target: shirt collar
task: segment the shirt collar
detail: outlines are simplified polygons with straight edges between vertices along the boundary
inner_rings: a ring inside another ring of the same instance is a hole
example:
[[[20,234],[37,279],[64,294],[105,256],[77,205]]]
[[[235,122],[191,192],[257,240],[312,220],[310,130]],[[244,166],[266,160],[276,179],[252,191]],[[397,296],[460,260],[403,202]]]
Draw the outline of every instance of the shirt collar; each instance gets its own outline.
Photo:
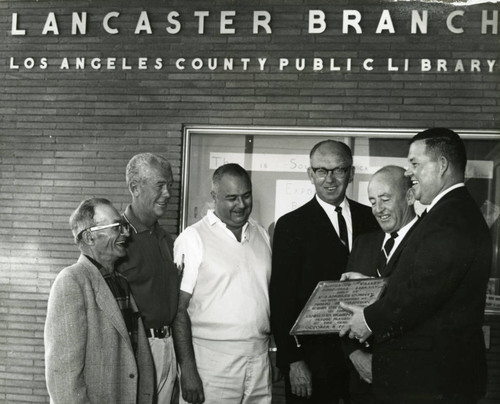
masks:
[[[396,237],[400,240],[402,240],[406,235],[411,228],[417,221],[420,218],[416,215],[411,221],[401,228],[402,229],[397,230],[398,237]],[[384,243],[390,236],[390,233],[385,233]]]
[[[466,185],[462,182],[456,184],[451,186],[437,195],[432,201],[430,205],[427,206],[426,210],[428,213],[431,209],[431,208],[435,206],[439,200],[440,200],[448,193],[455,189],[462,187]]]
[[[127,222],[128,222],[132,229],[136,234],[141,233],[147,231],[152,231],[158,226],[158,222],[155,222],[155,223],[152,229],[147,228],[137,217],[133,211],[131,205],[128,205],[123,215],[123,216]]]
[[[100,263],[90,256],[86,254],[83,255],[100,271],[101,271],[102,267],[102,265]]]
[[[223,227],[226,231],[230,232],[234,238],[234,234],[228,229],[226,224],[218,217],[216,215],[213,209],[211,209],[207,211],[207,218],[211,226],[216,225]],[[250,237],[249,230],[249,221],[246,222],[242,229],[242,235],[241,242],[249,241]]]
[[[328,214],[332,214],[336,213],[335,211],[336,207],[335,205],[329,204],[319,198],[317,194],[315,195],[316,199],[320,205],[327,213]],[[348,201],[346,197],[345,196],[343,200],[339,205],[339,207],[341,207],[343,212],[344,211],[349,210],[349,205]]]

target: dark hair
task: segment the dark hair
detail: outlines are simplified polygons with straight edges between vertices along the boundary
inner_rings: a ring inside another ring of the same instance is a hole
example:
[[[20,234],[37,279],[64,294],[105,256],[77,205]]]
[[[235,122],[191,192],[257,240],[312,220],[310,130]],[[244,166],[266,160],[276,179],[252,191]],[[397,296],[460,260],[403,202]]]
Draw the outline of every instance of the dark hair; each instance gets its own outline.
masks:
[[[313,146],[313,147],[310,152],[309,157],[312,158],[313,156],[319,148],[323,146],[328,144],[332,146],[338,147],[345,155],[350,161],[352,165],[353,158],[352,153],[352,152],[349,146],[342,142],[336,141],[331,139],[327,139],[327,140],[322,141]]]
[[[112,203],[108,199],[102,198],[90,198],[82,201],[72,214],[69,219],[69,223],[74,237],[75,243],[78,243],[77,236],[81,231],[95,225],[94,217],[95,213],[95,208],[100,205],[105,205],[112,206]]]
[[[410,144],[420,140],[424,141],[426,145],[426,151],[433,154],[437,158],[442,155],[457,169],[463,174],[465,170],[467,159],[465,146],[462,140],[457,133],[452,130],[445,128],[432,128],[420,132],[411,139]]]
[[[216,169],[212,177],[212,185],[214,189],[219,183],[222,177],[226,175],[230,175],[243,178],[251,185],[251,180],[249,175],[247,171],[242,167],[238,164],[234,163],[229,163],[221,166]]]

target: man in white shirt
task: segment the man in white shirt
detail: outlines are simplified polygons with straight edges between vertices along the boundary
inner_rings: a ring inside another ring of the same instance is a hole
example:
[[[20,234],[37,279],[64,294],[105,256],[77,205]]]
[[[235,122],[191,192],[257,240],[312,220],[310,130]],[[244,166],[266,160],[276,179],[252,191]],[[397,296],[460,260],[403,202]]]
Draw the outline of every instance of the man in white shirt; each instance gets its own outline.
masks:
[[[252,192],[251,181],[247,172],[238,164],[227,164],[218,168],[213,175],[212,188],[215,209],[209,211],[203,219],[183,231],[174,244],[174,260],[184,271],[180,292],[178,312],[174,325],[174,343],[179,364],[182,396],[179,402],[198,403],[271,403],[271,377],[268,353],[270,332],[268,287],[271,273],[271,248],[267,232],[250,217],[252,209]]]
[[[400,254],[407,246],[407,240],[417,222],[418,217],[415,212],[414,205],[415,200],[411,180],[405,176],[405,171],[402,167],[392,166],[385,166],[376,172],[372,177],[368,185],[368,194],[373,214],[380,226],[381,230],[363,234],[356,239],[345,271],[340,280],[349,280],[373,277],[389,277],[392,271],[397,264]],[[371,347],[346,338],[342,341],[344,350],[351,360],[349,385],[351,404],[373,404],[373,397],[371,392],[372,372],[372,354]]]
[[[426,213],[408,239],[409,247],[403,251],[391,275],[385,292],[381,299],[366,308],[344,305],[353,315],[341,334],[364,341],[373,333],[374,337],[372,368],[373,372],[373,391],[378,403],[389,404],[474,404],[486,393],[486,364],[484,338],[482,334],[486,289],[491,269],[492,244],[490,232],[478,206],[464,186],[465,167],[467,162],[465,145],[454,131],[443,128],[432,128],[419,133],[411,140],[408,158],[410,165],[406,173],[411,180],[416,199],[428,206]]]

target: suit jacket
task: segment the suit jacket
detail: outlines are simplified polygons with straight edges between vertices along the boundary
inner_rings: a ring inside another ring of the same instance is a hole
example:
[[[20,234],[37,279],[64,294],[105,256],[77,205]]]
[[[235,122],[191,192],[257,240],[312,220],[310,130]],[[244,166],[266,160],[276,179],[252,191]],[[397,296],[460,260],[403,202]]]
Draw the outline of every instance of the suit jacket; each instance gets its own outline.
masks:
[[[346,272],[359,272],[365,275],[373,277],[379,277],[377,270],[379,255],[383,245],[385,234],[381,229],[361,235],[354,241],[353,246],[347,265]],[[384,270],[383,277],[389,277],[394,269],[397,265],[401,253],[407,246],[409,237],[414,229],[418,226],[415,222],[405,235],[392,254]],[[367,349],[366,346],[345,336],[342,340],[345,353],[348,355],[355,350],[360,349],[371,352],[371,343]]]
[[[484,340],[482,329],[484,314],[486,288],[490,272],[492,244],[489,230],[477,206],[464,186],[447,193],[423,218],[407,240],[410,247],[401,252],[397,266],[391,274],[385,293],[381,299],[364,310],[365,318],[375,337],[373,356],[373,386],[376,396],[390,402],[403,402],[407,400],[464,397],[478,397],[484,394],[486,386],[486,369]]]
[[[113,295],[101,273],[85,256],[81,255],[77,263],[62,270],[56,278],[50,293],[44,337],[45,348],[46,379],[51,402],[64,404],[91,403],[99,404],[104,403],[151,403],[153,398],[154,384],[154,370],[148,341],[146,337],[141,319],[139,318],[137,362],[134,353],[122,314]],[[131,303],[136,311],[138,309],[131,295]]]
[[[302,346],[298,347],[293,337],[288,334],[290,330],[318,282],[326,280],[338,280],[345,269],[348,258],[347,251],[341,242],[326,213],[315,198],[301,207],[281,217],[277,222],[274,233],[271,283],[270,287],[271,325],[278,351],[277,356],[278,366],[286,371],[290,363],[305,359],[312,371],[321,371],[323,366],[332,365],[323,353],[324,343],[336,346],[336,354],[340,355],[343,364],[342,353],[338,336],[334,335],[327,337],[316,336],[300,337]],[[378,225],[369,208],[349,199],[353,229],[353,240],[362,233],[377,229]]]

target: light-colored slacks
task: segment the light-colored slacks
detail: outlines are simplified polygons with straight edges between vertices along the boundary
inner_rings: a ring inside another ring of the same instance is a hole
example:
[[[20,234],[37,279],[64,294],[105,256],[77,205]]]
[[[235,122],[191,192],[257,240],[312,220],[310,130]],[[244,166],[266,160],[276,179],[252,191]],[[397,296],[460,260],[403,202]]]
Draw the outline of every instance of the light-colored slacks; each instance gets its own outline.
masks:
[[[157,401],[158,404],[171,404],[177,372],[176,360],[172,337],[168,337],[166,338],[149,338],[149,342],[156,372],[156,392],[158,400]]]
[[[193,343],[195,357],[199,374],[202,380],[205,398],[205,404],[270,404],[272,396],[272,387],[269,356],[267,350],[265,353],[253,356],[238,356],[217,352],[197,344]],[[182,393],[178,403],[186,403],[182,398]]]

